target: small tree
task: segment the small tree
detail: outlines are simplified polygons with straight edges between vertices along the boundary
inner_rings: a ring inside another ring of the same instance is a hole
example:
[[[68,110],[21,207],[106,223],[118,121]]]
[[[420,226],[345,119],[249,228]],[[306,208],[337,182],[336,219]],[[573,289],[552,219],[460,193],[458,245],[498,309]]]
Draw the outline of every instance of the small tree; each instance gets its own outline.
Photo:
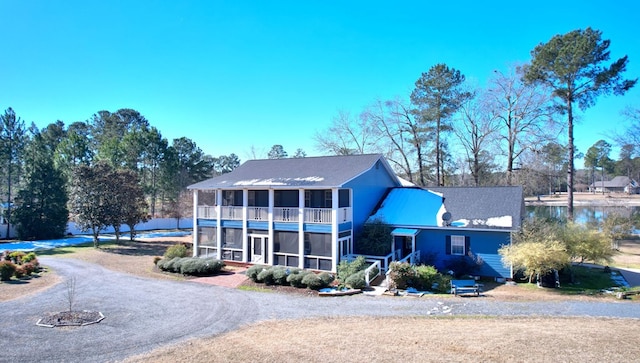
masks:
[[[379,220],[365,224],[360,234],[356,239],[356,249],[357,253],[368,255],[385,256],[391,252],[391,227],[387,224]]]

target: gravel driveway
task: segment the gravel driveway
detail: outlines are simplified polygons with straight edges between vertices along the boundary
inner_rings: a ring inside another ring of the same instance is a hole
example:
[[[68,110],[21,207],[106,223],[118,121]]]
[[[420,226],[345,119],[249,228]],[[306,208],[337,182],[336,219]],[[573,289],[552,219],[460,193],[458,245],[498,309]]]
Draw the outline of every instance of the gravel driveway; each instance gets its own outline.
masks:
[[[579,301],[553,302],[499,302],[475,298],[396,298],[384,296],[376,297],[360,295],[348,297],[323,298],[243,291],[193,282],[146,279],[105,269],[100,266],[73,259],[41,257],[39,262],[52,268],[64,279],[76,276],[76,309],[101,311],[107,317],[100,323],[83,327],[47,328],[35,326],[38,319],[48,312],[57,312],[67,310],[66,285],[62,283],[38,294],[0,304],[0,361],[36,361],[95,362],[116,361],[190,338],[215,335],[261,320],[364,315],[372,316],[479,315],[586,316],[640,318],[640,304],[626,301],[589,302]]]

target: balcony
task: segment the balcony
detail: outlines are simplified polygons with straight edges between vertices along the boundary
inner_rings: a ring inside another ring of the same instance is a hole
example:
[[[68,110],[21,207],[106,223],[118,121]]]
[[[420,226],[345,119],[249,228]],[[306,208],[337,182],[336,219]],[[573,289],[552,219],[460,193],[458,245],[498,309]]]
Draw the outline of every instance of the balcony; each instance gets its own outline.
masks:
[[[326,224],[332,224],[332,208],[304,208],[303,213],[303,223]],[[295,207],[273,207],[273,222],[283,222],[298,223],[300,219],[299,209]],[[220,218],[227,220],[243,220],[243,207],[239,206],[220,206],[221,213]],[[268,207],[247,207],[247,220],[260,221],[268,221],[269,211]],[[217,219],[216,207],[208,206],[198,206],[197,211],[199,219]],[[338,209],[337,213],[338,223],[351,221],[351,207],[344,207]]]

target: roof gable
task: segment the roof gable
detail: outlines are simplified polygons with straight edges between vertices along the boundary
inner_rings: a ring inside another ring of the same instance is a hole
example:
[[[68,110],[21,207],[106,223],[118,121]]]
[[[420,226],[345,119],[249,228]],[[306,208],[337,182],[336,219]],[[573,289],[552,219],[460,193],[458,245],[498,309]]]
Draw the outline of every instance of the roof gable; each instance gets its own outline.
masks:
[[[249,160],[231,172],[189,186],[188,189],[215,189],[219,188],[238,189],[250,187],[257,188],[261,187],[268,188],[296,188],[300,187],[309,188],[321,188],[340,187],[372,168],[382,165],[393,178],[397,178],[382,155],[376,154],[315,157],[274,159]]]

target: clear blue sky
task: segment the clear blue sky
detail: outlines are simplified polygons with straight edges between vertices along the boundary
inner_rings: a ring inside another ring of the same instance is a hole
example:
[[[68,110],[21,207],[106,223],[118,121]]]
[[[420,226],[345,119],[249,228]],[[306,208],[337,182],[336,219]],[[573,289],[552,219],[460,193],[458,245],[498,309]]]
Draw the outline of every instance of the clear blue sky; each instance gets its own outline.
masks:
[[[510,64],[529,61],[531,49],[555,35],[589,27],[601,30],[605,39],[611,39],[611,58],[629,55],[628,78],[640,77],[640,3],[632,0],[609,3],[598,1],[459,1],[455,2],[413,1],[127,1],[110,0],[20,1],[0,0],[2,54],[0,58],[0,109],[12,107],[24,121],[43,127],[57,119],[69,123],[90,118],[97,110],[138,109],[169,141],[182,135],[195,141],[205,152],[214,156],[235,153],[244,161],[249,158],[251,147],[265,155],[273,144],[281,144],[291,155],[300,147],[310,156],[320,154],[314,147],[313,134],[327,127],[340,109],[356,114],[376,99],[407,98],[417,78],[435,64],[444,63],[461,71],[469,80],[483,87],[495,69],[506,72]],[[626,106],[640,106],[640,85],[625,96],[600,98],[595,107],[580,115],[576,130],[576,143],[581,152],[612,132],[624,130],[620,111]]]

